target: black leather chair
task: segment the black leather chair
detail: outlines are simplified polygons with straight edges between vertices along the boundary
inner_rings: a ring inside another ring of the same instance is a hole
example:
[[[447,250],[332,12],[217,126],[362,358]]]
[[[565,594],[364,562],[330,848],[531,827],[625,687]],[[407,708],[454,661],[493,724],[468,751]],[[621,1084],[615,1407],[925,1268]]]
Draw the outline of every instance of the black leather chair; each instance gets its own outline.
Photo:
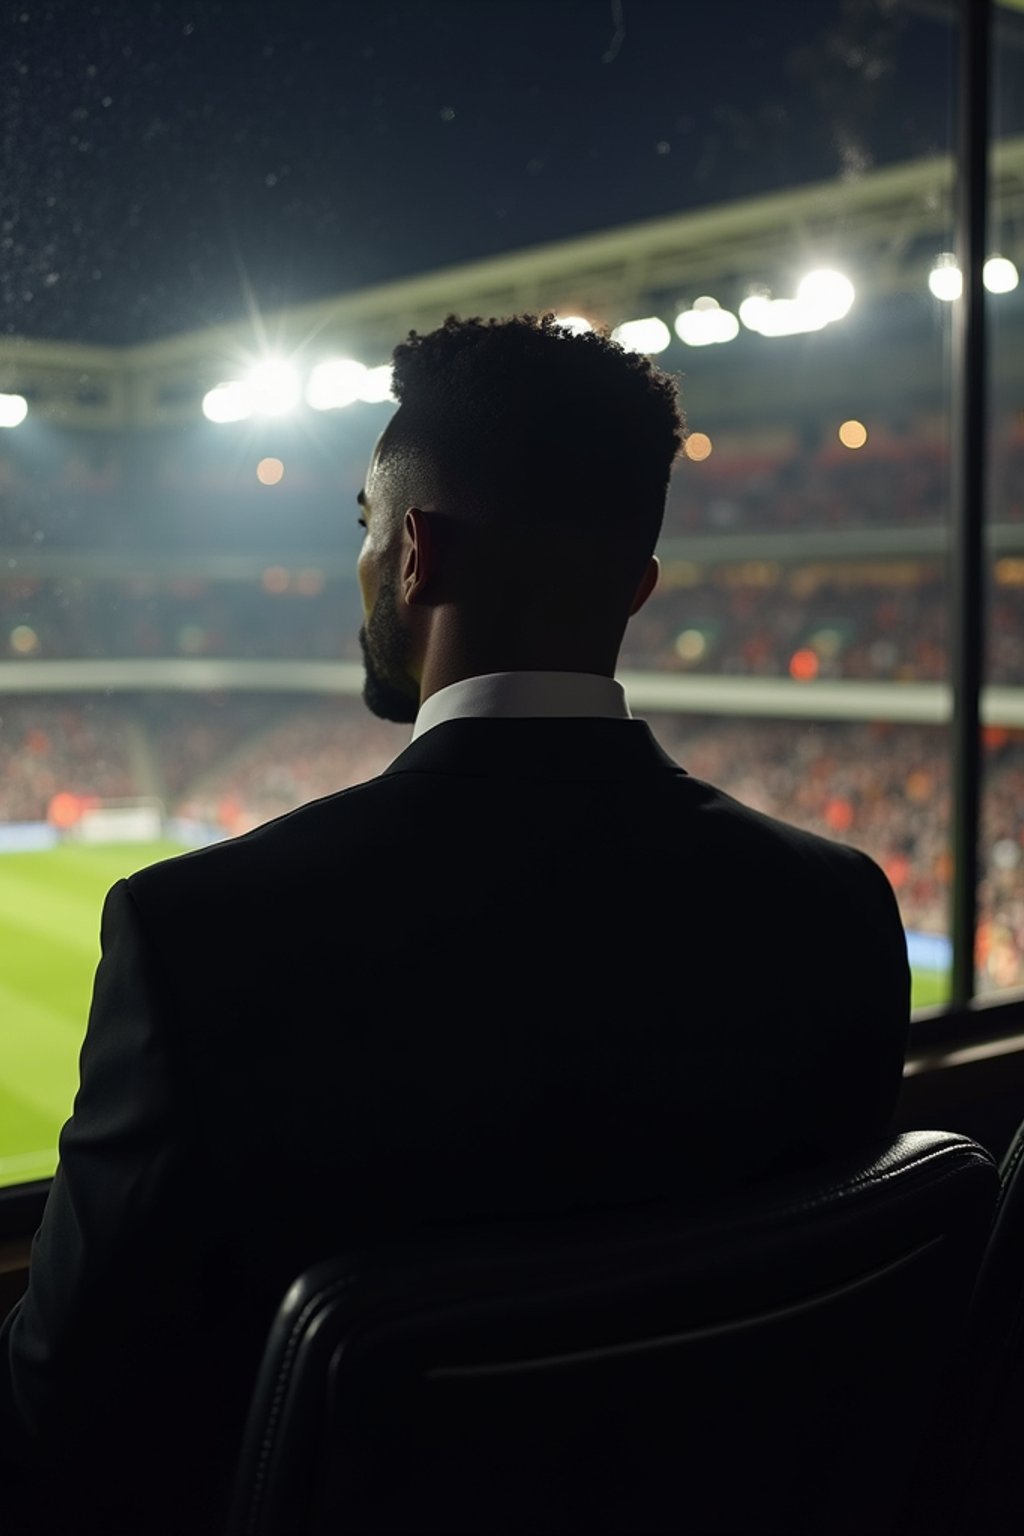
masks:
[[[1020,1536],[1024,1529],[1024,1124],[1018,1130],[1000,1166],[1000,1187],[994,1222],[980,1268],[971,1308],[971,1415],[961,1460],[966,1472],[954,1527],[977,1536]]]
[[[917,1490],[938,1487],[945,1460],[933,1416],[956,1373],[970,1295],[996,1200],[997,1172],[990,1155],[966,1137],[937,1131],[902,1135],[858,1161],[760,1188],[703,1215],[655,1209],[449,1234],[426,1248],[341,1257],[318,1266],[292,1285],[275,1323],[255,1391],[230,1526],[231,1536],[317,1536],[345,1532],[595,1533],[906,1534],[918,1519]]]

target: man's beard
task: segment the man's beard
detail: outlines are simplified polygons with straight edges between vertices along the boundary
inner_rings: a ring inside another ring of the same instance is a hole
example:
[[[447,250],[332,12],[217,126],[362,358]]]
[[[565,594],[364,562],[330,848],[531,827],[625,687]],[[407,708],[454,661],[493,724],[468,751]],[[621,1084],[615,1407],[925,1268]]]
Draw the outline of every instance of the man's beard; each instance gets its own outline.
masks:
[[[419,705],[419,688],[406,670],[405,664],[408,648],[408,637],[399,620],[397,609],[397,584],[390,578],[381,582],[371,614],[358,633],[363,652],[365,672],[363,699],[369,710],[377,717],[399,723],[414,723]]]

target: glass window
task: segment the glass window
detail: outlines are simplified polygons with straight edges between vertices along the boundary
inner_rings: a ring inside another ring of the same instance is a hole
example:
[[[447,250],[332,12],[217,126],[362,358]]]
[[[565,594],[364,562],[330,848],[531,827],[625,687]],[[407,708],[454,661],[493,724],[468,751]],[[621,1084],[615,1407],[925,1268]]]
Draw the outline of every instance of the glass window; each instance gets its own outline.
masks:
[[[951,328],[959,281],[953,227],[954,30],[946,7],[905,0],[725,0],[700,12],[663,3],[520,0],[262,5],[258,15],[203,0],[189,7],[91,5],[57,28],[30,2],[1,24],[10,75],[9,171],[0,198],[0,284],[7,323],[0,359],[0,1184],[47,1176],[73,1092],[105,889],[143,861],[237,831],[380,771],[408,737],[363,709],[355,493],[392,404],[386,363],[396,341],[448,314],[552,310],[568,322],[607,327],[681,377],[690,433],[669,493],[659,589],[628,629],[621,670],[631,701],[685,766],[771,813],[867,849],[887,870],[908,928],[917,1005],[949,999],[951,867],[950,699]],[[1022,981],[1024,562],[1024,431],[1016,339],[1023,300],[1016,285],[1024,15],[1000,10],[993,188],[990,524],[978,986],[1002,989]],[[755,918],[737,893],[736,940]]]

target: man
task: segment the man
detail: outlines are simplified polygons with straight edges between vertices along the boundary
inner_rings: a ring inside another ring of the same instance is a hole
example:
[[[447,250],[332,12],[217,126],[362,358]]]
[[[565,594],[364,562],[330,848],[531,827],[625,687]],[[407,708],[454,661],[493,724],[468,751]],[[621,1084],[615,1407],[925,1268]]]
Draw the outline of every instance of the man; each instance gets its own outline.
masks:
[[[397,412],[379,442],[361,495],[366,703],[382,717],[416,723],[411,744],[379,778],[296,811],[242,838],[147,869],[111,890],[75,1112],[61,1136],[61,1162],[34,1250],[28,1296],[2,1332],[3,1430],[51,1466],[73,1457],[76,1482],[106,1509],[104,1530],[200,1530],[230,1465],[263,1335],[288,1281],[322,1255],[439,1223],[670,1199],[683,1202],[837,1154],[885,1133],[899,1088],[910,988],[903,934],[889,884],[866,856],[775,822],[686,775],[629,712],[613,671],[626,624],[658,579],[654,552],[682,423],[672,380],[599,334],[571,335],[547,317],[455,321],[395,349]],[[737,892],[750,921],[736,926]]]

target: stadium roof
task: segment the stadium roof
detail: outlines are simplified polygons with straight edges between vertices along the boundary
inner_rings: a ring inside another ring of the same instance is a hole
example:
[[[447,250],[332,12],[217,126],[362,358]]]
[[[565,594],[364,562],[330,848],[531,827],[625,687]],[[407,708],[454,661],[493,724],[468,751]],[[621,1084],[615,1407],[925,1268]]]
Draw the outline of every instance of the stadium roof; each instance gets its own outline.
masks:
[[[112,348],[8,338],[0,340],[0,391],[26,395],[34,412],[67,426],[115,429],[136,426],[179,425],[197,419],[203,393],[268,352],[312,363],[337,354],[379,365],[408,329],[431,329],[449,312],[499,314],[550,309],[613,325],[642,314],[662,314],[666,319],[707,291],[734,308],[753,284],[788,293],[807,266],[837,266],[855,278],[859,296],[926,291],[927,274],[936,254],[950,244],[953,159],[940,156],[890,166],[856,178],[831,180],[532,248],[310,303],[247,321],[184,334],[139,346]],[[1024,203],[1024,137],[995,143],[991,158],[991,200],[1001,229],[1000,252],[1021,262]]]

